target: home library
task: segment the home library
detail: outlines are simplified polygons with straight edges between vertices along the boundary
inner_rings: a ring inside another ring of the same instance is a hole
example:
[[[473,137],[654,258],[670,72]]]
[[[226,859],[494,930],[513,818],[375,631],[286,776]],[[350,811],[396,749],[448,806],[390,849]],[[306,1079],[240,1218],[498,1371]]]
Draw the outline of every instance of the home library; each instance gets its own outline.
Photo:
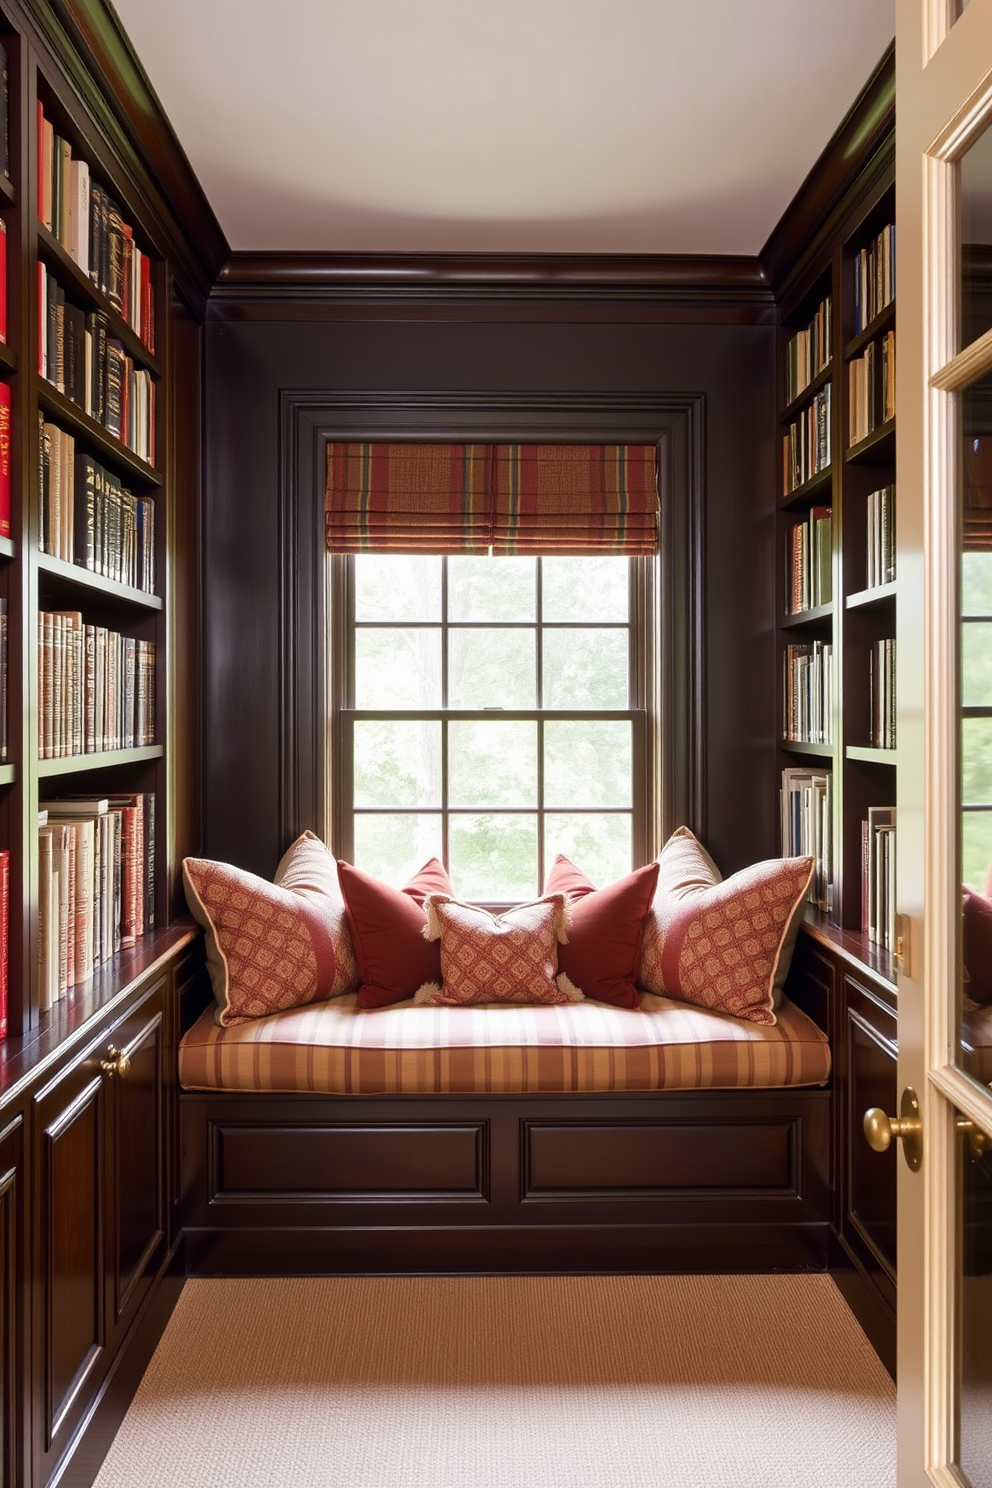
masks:
[[[781,842],[784,853],[813,853],[817,866],[811,898],[826,932],[833,925],[848,947],[893,979],[895,880],[896,701],[895,238],[893,174],[890,167],[854,204],[831,239],[809,266],[784,309],[780,334],[782,483],[779,509],[781,694]]]
[[[8,739],[0,774],[0,850],[7,854],[7,923],[0,928],[9,1036],[40,1030],[61,1000],[101,977],[101,987],[112,990],[114,958],[166,915],[165,884],[153,872],[156,832],[168,818],[167,719],[164,664],[168,635],[164,587],[168,492],[166,363],[157,350],[168,343],[163,313],[170,282],[156,223],[60,70],[34,45],[19,11],[11,6],[0,30],[6,55],[4,109],[7,169],[0,181],[0,334],[0,596],[9,666],[0,661]]]

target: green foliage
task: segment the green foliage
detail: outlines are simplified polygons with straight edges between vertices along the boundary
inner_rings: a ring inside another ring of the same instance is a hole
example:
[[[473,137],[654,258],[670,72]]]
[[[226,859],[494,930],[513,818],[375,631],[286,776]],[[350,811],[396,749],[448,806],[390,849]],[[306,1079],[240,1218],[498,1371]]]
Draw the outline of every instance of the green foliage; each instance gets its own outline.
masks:
[[[533,558],[456,556],[448,558],[448,615],[451,622],[495,623],[532,622],[536,621],[536,564]]]
[[[388,628],[357,630],[356,635],[356,707],[370,709],[429,709],[441,706],[441,631],[433,628],[405,630]]]
[[[568,815],[548,812],[545,830],[545,866],[547,872],[558,854],[565,855],[600,888],[630,872],[632,861],[632,819],[630,813]]]
[[[545,629],[543,636],[543,706],[552,709],[625,709],[628,705],[628,631]]]
[[[449,723],[449,800],[452,807],[535,807],[537,803],[537,725],[533,722],[479,720]]]
[[[632,794],[632,730],[629,722],[590,721],[547,722],[545,726],[545,800],[551,807],[630,807]]]
[[[453,708],[473,708],[496,707],[529,709],[536,707],[536,668],[535,633],[532,629],[510,630],[464,630],[452,627],[449,633],[449,706]]]
[[[452,815],[449,827],[450,875],[458,896],[467,899],[502,901],[526,900],[537,896],[537,821],[535,815]]]
[[[402,887],[430,857],[442,857],[441,819],[439,815],[407,813],[366,815],[356,812],[354,823],[354,858],[364,871],[398,888]]]
[[[437,809],[441,804],[441,726],[439,722],[370,720],[354,723],[354,801],[357,808],[392,807],[425,807]]]
[[[354,563],[355,587],[355,617],[358,622],[386,622],[440,621],[442,559],[434,556],[361,554]]]
[[[599,623],[627,623],[629,619],[628,562],[625,558],[606,557],[563,557],[542,559],[543,601],[543,616],[546,622]]]
[[[984,885],[989,866],[992,861],[992,811],[984,812],[964,812],[963,817],[962,842],[962,882],[981,891]]]

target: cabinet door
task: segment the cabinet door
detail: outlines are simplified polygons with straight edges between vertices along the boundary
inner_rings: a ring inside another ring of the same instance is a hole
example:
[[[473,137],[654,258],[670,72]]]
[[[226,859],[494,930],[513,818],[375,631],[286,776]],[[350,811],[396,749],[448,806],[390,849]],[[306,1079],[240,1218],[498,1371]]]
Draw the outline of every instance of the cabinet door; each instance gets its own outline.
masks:
[[[110,1108],[106,1229],[107,1237],[107,1330],[113,1347],[132,1322],[164,1259],[166,1244],[166,1200],[164,1047],[166,978],[159,979],[130,1012],[109,1030],[103,1058],[111,1065],[123,1055],[127,1062],[126,1072],[107,1074]]]
[[[18,1114],[0,1133],[0,1344],[3,1368],[3,1394],[0,1409],[0,1471],[4,1488],[14,1488],[26,1479],[24,1467],[25,1419],[29,1403],[25,1380],[24,1327],[23,1309],[26,1292],[24,1268],[24,1223],[25,1207],[23,1156],[24,1122]]]
[[[35,1096],[33,1118],[34,1171],[36,1175],[36,1213],[33,1396],[34,1477],[37,1483],[48,1482],[94,1398],[108,1367],[105,1282],[106,1153],[110,1113],[109,1082],[100,1064],[102,1044],[93,1044]]]
[[[895,1308],[897,1143],[881,1154],[871,1149],[864,1137],[863,1122],[865,1112],[874,1106],[888,1112],[897,1109],[897,1051],[895,1014],[858,979],[845,977],[847,1029],[845,1060],[847,1071],[847,1176],[843,1235],[890,1308]]]

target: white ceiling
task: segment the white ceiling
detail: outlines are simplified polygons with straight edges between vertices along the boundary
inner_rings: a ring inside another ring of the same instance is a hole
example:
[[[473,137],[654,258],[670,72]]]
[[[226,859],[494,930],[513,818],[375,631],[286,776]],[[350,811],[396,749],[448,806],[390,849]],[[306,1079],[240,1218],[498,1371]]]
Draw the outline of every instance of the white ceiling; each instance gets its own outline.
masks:
[[[757,253],[895,33],[893,0],[416,0],[116,0],[117,12],[234,250]]]

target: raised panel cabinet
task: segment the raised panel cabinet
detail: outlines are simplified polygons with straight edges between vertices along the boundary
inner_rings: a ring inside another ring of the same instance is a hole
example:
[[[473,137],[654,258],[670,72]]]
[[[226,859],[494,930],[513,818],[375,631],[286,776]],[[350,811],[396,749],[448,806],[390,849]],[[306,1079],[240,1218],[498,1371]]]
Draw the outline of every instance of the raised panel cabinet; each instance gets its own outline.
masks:
[[[19,1387],[26,1374],[24,1349],[25,1249],[24,1124],[22,1115],[18,1114],[0,1125],[0,1346],[3,1364],[3,1394],[0,1409],[0,1480],[5,1488],[14,1488],[25,1479],[25,1419],[27,1403]]]

